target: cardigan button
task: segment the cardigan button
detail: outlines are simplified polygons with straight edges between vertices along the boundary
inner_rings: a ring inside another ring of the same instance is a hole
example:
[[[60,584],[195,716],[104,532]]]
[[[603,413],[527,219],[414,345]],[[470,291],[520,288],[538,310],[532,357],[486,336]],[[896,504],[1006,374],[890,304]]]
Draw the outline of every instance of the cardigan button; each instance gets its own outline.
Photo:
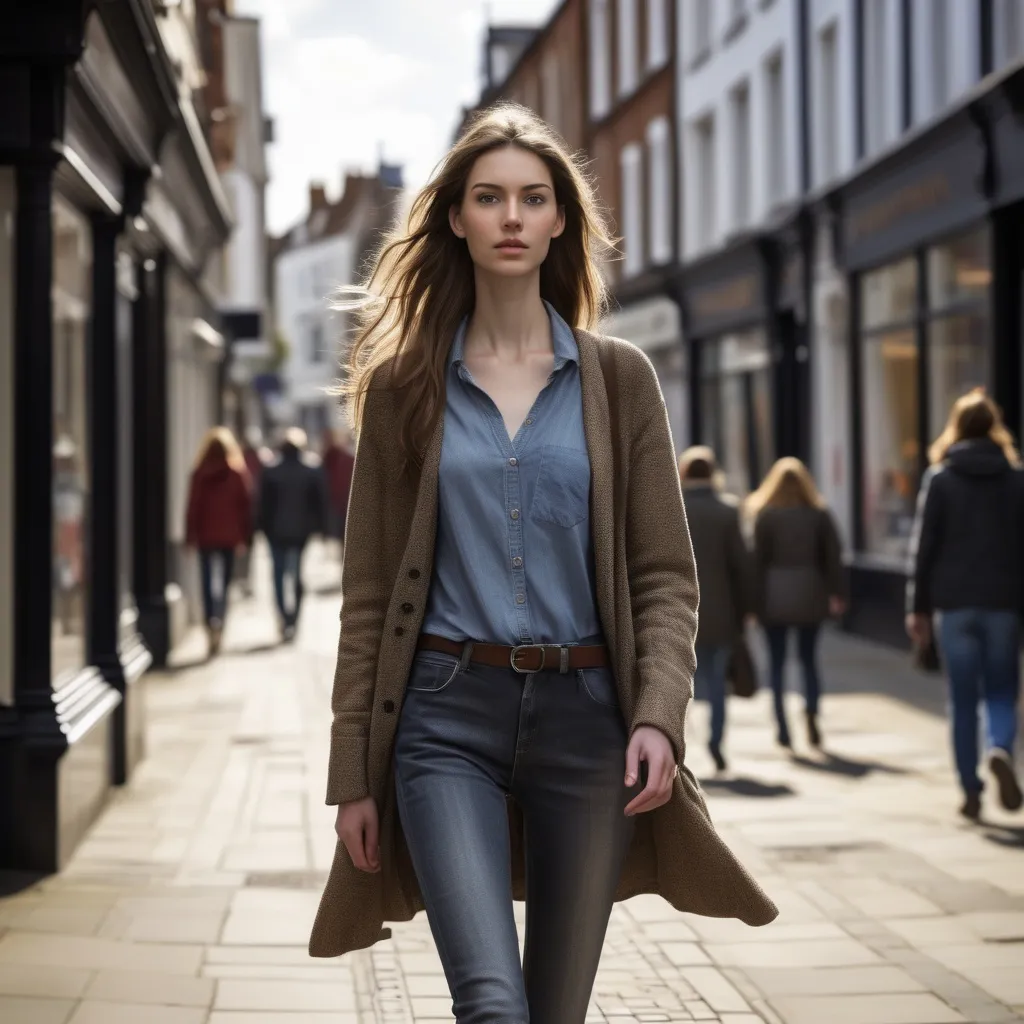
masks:
[[[384,711],[389,714],[394,713],[395,709],[395,705],[393,701],[389,699],[384,701],[383,706]]]
[[[413,604],[409,602],[402,603],[401,609],[403,613],[408,614],[412,613],[414,609]]]
[[[414,568],[409,570],[408,574],[409,578],[415,580],[420,577],[420,571]]]
[[[400,637],[404,635],[404,628],[400,626],[394,628],[394,632],[395,636]]]

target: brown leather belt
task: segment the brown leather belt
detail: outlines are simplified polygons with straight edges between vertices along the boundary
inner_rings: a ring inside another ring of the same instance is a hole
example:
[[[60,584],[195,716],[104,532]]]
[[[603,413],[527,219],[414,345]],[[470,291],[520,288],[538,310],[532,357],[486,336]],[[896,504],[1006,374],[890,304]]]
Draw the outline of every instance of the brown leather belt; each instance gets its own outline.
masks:
[[[486,666],[510,668],[521,674],[545,671],[558,671],[562,673],[578,669],[606,667],[609,663],[607,646],[602,645],[559,646],[555,645],[528,645],[512,646],[484,643],[472,643],[472,648],[468,661]],[[458,658],[463,656],[466,643],[453,641],[439,636],[424,633],[419,636],[417,649],[448,654]]]

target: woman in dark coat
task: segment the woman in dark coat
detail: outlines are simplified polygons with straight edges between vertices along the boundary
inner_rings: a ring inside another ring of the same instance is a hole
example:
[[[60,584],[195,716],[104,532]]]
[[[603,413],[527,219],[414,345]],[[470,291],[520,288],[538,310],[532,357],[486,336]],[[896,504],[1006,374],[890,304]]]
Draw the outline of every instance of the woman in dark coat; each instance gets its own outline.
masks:
[[[199,549],[204,609],[210,653],[216,654],[220,646],[235,552],[247,549],[253,533],[251,487],[243,455],[231,432],[222,426],[209,431],[201,444],[189,488],[186,527],[186,545]],[[215,567],[220,567],[219,580],[215,580]]]
[[[748,500],[748,508],[754,521],[754,548],[761,618],[767,636],[770,658],[770,677],[778,729],[778,744],[788,748],[792,745],[784,707],[784,677],[789,633],[795,629],[804,682],[808,736],[811,746],[821,746],[818,715],[821,686],[817,663],[817,650],[820,627],[830,616],[837,617],[846,609],[846,591],[838,529],[803,462],[789,456],[777,461],[760,487]]]
[[[730,657],[741,637],[745,621],[754,611],[752,561],[742,536],[738,503],[733,496],[722,494],[713,450],[703,446],[689,448],[680,458],[679,468],[687,519],[696,562],[700,597],[700,607],[696,645],[697,664],[694,682],[706,693],[711,707],[711,730],[709,750],[718,770],[725,770],[726,764],[722,749],[726,715],[726,676]]]
[[[938,635],[949,680],[954,758],[965,798],[960,812],[972,821],[980,816],[982,784],[978,774],[979,703],[986,706],[988,764],[1004,808],[1016,811],[1024,802],[1013,762],[1020,680],[1019,659],[1021,605],[1024,598],[1024,477],[1017,452],[996,405],[979,389],[954,402],[946,428],[929,451],[932,466],[922,481],[911,545],[911,564],[907,592],[907,631],[916,645],[923,646],[931,638],[933,614],[938,616]]]

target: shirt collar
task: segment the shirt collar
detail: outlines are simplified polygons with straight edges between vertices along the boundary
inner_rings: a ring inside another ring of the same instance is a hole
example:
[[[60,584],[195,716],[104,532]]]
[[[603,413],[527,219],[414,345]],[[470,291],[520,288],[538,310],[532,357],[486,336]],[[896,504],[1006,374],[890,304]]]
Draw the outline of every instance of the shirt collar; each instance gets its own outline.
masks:
[[[568,362],[578,363],[579,359],[578,345],[572,330],[567,323],[547,300],[543,300],[549,316],[551,326],[554,356],[553,372],[560,370]],[[455,367],[461,375],[463,371],[464,349],[469,317],[465,316],[456,330],[449,356],[449,365]]]

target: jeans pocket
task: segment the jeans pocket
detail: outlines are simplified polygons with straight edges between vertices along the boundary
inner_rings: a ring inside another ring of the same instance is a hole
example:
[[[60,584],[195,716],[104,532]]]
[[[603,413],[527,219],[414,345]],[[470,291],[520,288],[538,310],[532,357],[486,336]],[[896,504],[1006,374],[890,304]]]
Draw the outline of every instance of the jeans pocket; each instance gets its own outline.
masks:
[[[589,512],[589,496],[591,471],[588,452],[561,446],[549,445],[543,447],[530,513],[532,520],[547,522],[566,528],[574,527],[585,519]]]
[[[614,675],[610,668],[577,669],[577,678],[580,691],[592,702],[605,707],[619,707],[619,700]]]
[[[460,659],[455,656],[433,651],[421,651],[416,654],[412,665],[407,683],[406,690],[411,692],[434,693],[439,692],[447,687],[460,671]]]

